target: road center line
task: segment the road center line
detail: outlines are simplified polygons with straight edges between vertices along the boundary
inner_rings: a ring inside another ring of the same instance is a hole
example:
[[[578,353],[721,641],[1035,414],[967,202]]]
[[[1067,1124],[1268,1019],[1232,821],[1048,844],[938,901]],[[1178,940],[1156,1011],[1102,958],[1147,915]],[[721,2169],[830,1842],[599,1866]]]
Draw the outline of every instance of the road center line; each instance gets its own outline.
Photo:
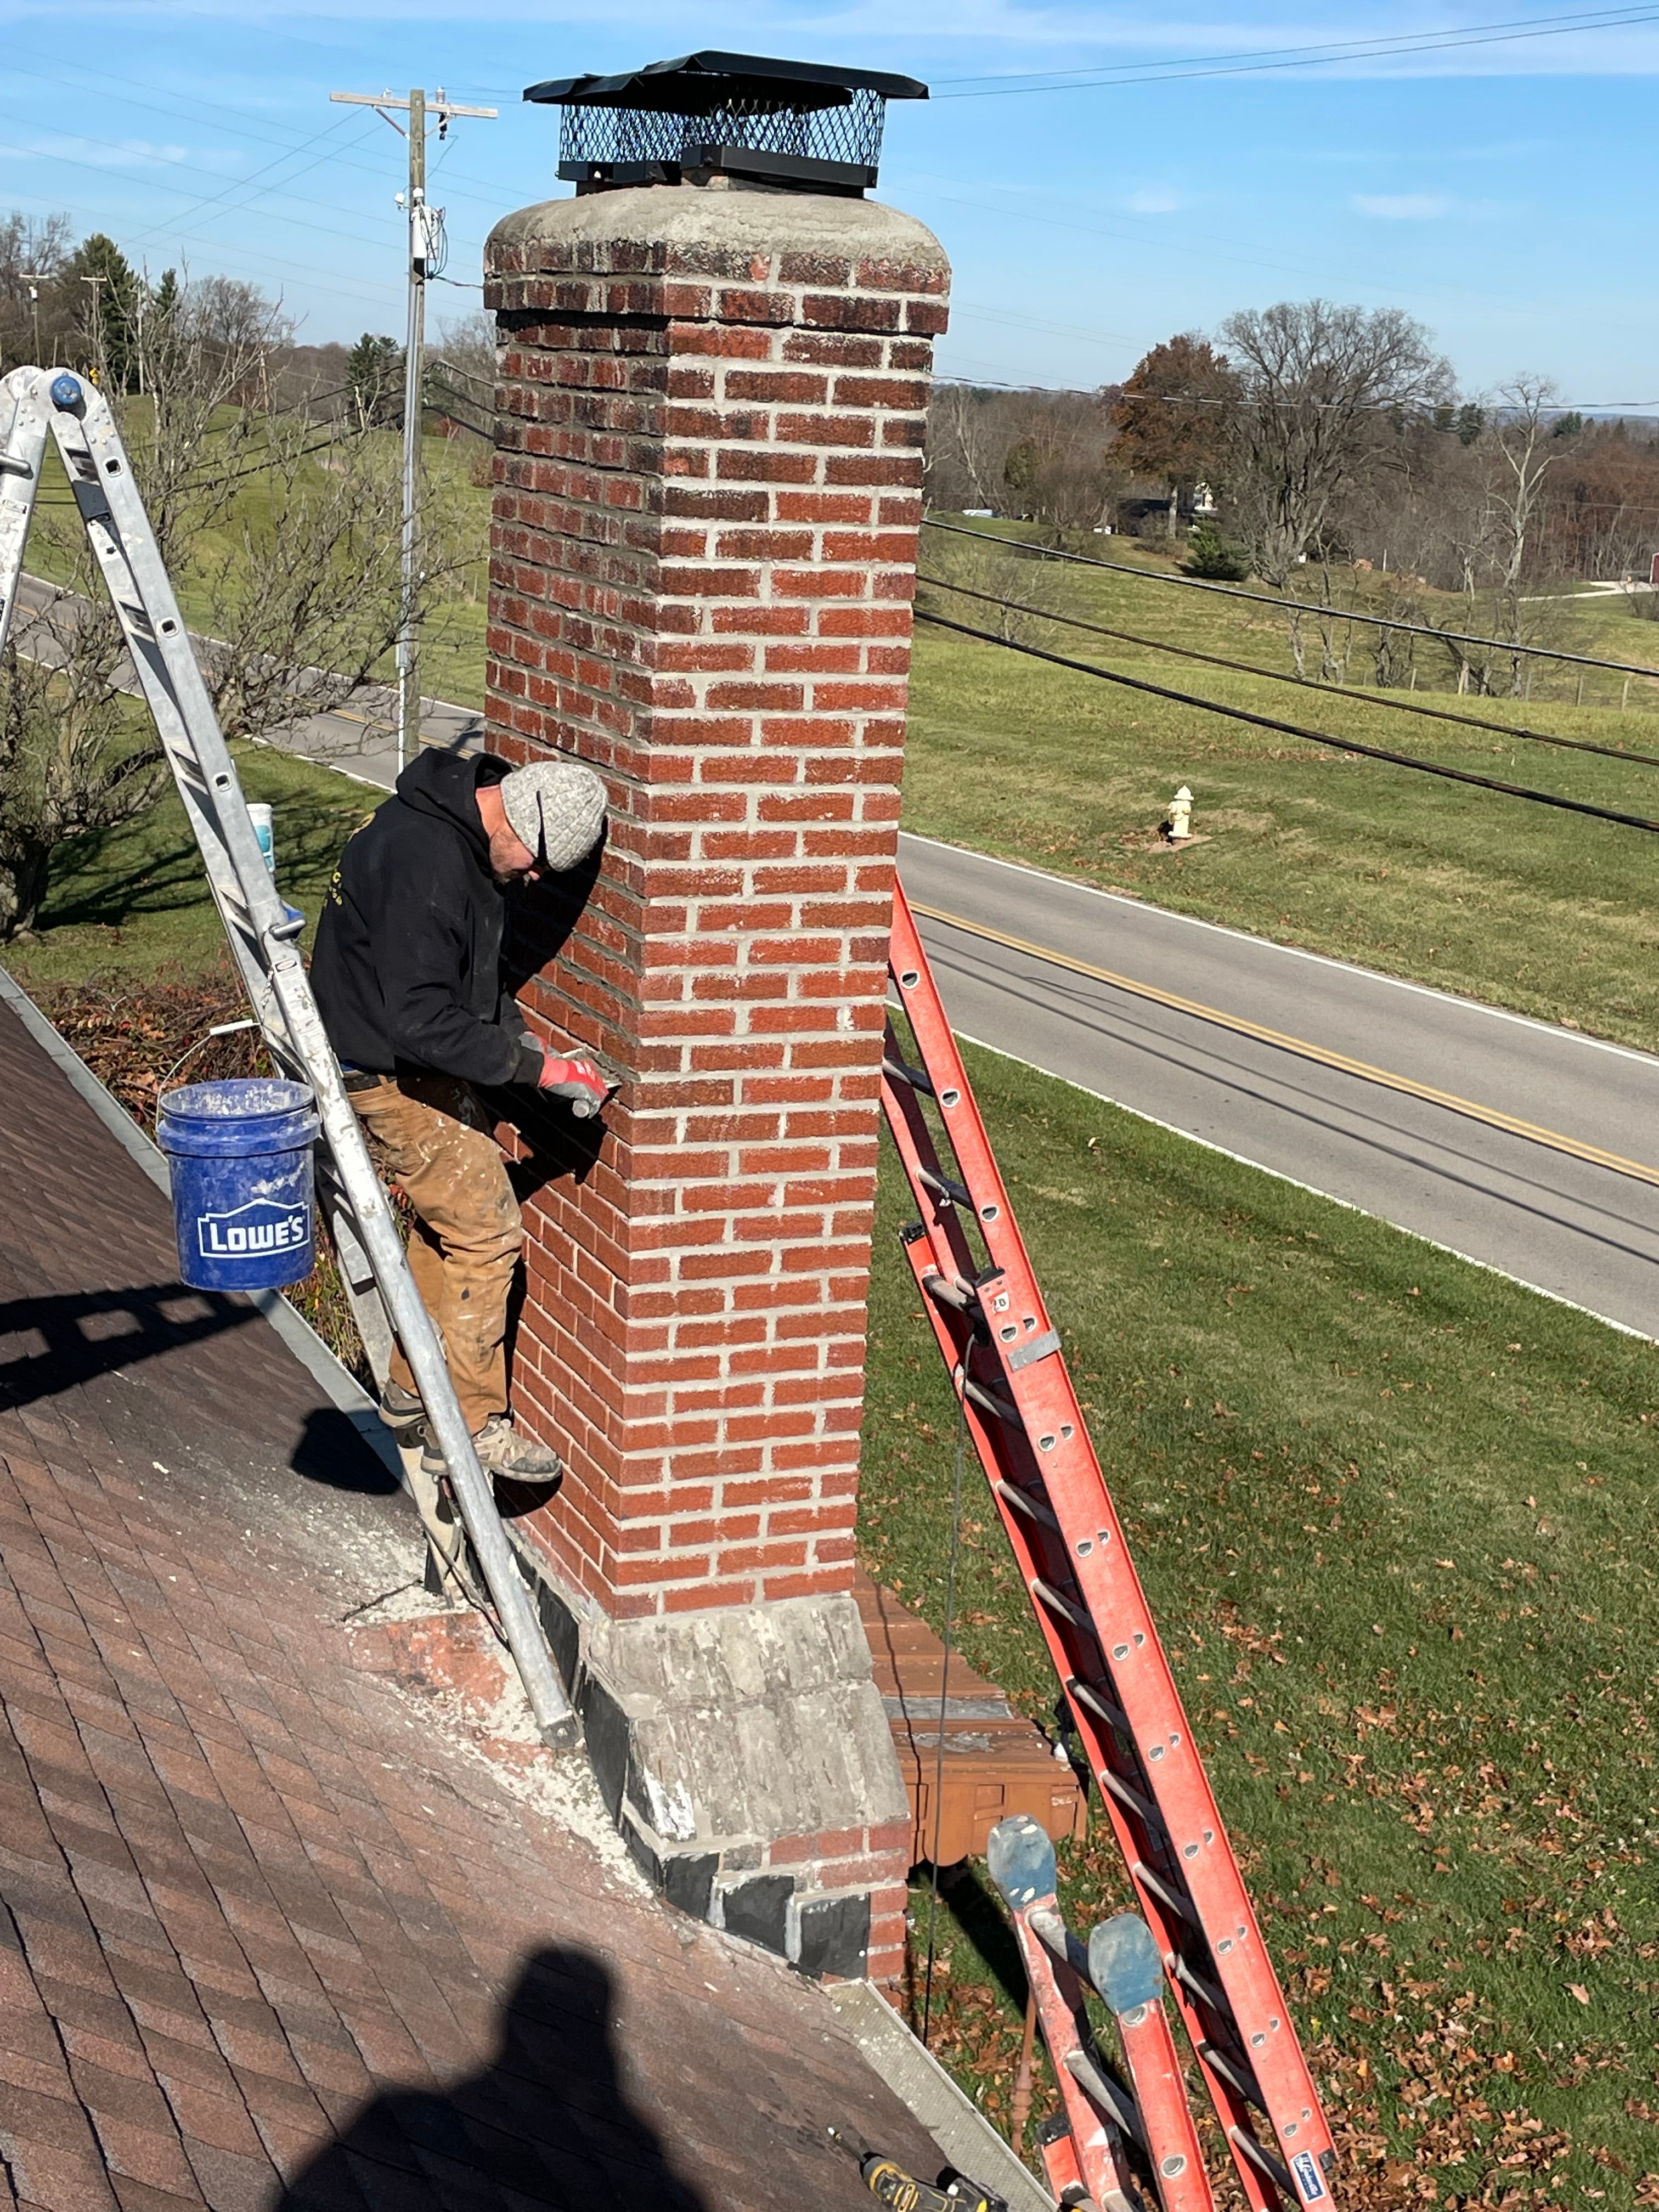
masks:
[[[1334,1070],[1427,1102],[1498,1130],[1659,1188],[1659,1169],[1622,1157],[1401,1075],[1376,1066],[1074,957],[1054,949],[1001,932],[963,916],[911,899],[914,914],[1036,958]]]

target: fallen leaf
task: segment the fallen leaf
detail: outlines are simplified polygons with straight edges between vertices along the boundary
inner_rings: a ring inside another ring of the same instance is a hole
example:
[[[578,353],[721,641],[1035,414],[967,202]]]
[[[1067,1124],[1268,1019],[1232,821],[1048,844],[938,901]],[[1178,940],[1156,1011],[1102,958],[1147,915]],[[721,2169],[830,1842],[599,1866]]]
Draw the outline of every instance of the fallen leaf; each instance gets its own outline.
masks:
[[[1589,2006],[1590,2000],[1588,1991],[1583,1984],[1574,1984],[1568,1985],[1568,1994],[1583,2005]]]

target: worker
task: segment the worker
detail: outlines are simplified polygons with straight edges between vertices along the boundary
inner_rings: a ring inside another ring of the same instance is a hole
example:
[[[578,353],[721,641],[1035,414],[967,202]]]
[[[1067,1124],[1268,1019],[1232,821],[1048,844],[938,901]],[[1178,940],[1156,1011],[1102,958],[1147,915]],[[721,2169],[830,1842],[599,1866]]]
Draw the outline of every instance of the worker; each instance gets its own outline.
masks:
[[[514,768],[506,760],[429,750],[401,771],[393,793],[348,841],[323,907],[311,969],[313,987],[353,1105],[416,1215],[408,1252],[416,1285],[440,1334],[452,1380],[483,1466],[499,1476],[550,1484],[562,1471],[557,1453],[520,1431],[510,1419],[507,1370],[507,1307],[523,1237],[519,1206],[477,1085],[530,1085],[597,1111],[609,1094],[605,1077],[591,1060],[556,1056],[531,1038],[500,970],[509,889],[577,866],[595,848],[605,826],[605,787],[592,769],[567,757]],[[402,1346],[395,1346],[380,1415],[404,1443],[421,1440],[424,1407]],[[434,1435],[425,1436],[429,1471],[443,1469]]]

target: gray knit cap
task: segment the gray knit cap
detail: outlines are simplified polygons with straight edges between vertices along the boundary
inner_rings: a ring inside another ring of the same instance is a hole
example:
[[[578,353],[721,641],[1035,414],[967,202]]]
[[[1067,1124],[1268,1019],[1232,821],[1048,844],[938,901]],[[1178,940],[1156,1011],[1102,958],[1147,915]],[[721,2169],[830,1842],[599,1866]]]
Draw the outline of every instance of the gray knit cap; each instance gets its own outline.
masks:
[[[508,824],[527,849],[549,868],[558,871],[572,868],[592,849],[604,828],[606,804],[605,789],[599,777],[585,764],[566,758],[537,762],[509,772],[499,787]]]

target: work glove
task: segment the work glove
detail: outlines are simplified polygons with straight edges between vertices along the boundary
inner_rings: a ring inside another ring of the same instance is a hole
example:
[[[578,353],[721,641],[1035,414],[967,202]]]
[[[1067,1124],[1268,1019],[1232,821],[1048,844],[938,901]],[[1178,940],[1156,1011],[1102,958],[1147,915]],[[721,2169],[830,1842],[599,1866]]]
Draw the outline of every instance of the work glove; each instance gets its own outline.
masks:
[[[601,1110],[614,1087],[592,1060],[584,1058],[565,1059],[544,1051],[543,1068],[538,1081],[538,1090],[568,1102],[573,1115],[579,1119],[591,1118]]]

